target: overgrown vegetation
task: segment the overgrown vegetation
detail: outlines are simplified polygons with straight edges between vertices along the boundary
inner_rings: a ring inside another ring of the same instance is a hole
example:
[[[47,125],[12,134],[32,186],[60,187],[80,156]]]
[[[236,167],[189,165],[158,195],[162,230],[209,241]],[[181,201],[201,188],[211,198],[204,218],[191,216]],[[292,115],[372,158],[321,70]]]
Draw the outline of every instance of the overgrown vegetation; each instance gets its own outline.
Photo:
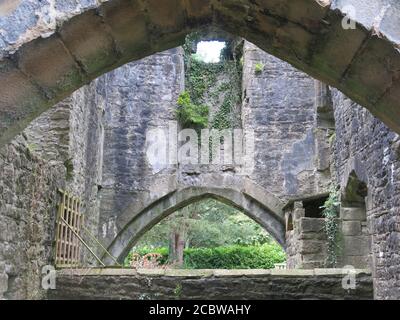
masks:
[[[189,269],[273,269],[275,264],[284,262],[286,258],[283,250],[275,243],[267,243],[262,245],[245,246],[241,245],[232,245],[223,247],[205,248],[190,248],[184,250],[184,263],[182,268]],[[167,264],[169,259],[168,254],[168,248],[165,247],[156,249],[142,248],[136,252],[143,256],[150,253],[158,253],[162,255],[159,262],[162,265]],[[125,263],[129,265],[130,255]]]
[[[191,98],[188,92],[184,90],[180,95],[177,102],[178,106],[176,112],[178,120],[185,128],[192,128],[197,129],[206,128],[208,125],[208,120],[209,110],[208,106],[204,105],[197,105],[191,102]]]
[[[242,67],[240,63],[240,58],[233,54],[231,49],[228,45],[221,51],[221,61],[217,63],[205,63],[198,55],[193,53],[196,45],[199,40],[199,34],[193,34],[187,37],[184,47],[185,53],[185,76],[186,89],[191,101],[191,107],[187,108],[191,116],[199,113],[203,114],[204,106],[208,106],[209,114],[208,113],[209,121],[208,127],[221,130],[240,126],[239,110],[241,103],[241,89]],[[194,124],[189,122],[189,126]],[[201,123],[204,125],[205,121]]]
[[[327,267],[336,267],[338,261],[337,260],[340,248],[339,241],[339,234],[338,215],[340,203],[339,198],[339,192],[336,186],[332,186],[330,192],[329,196],[324,205],[322,214],[325,218],[325,230],[327,237],[328,243],[327,262],[326,260]]]
[[[148,253],[158,253],[162,255],[161,264],[173,263],[175,258],[169,255],[171,244],[171,236],[176,234],[183,235],[184,242],[182,268],[238,268],[242,267],[251,268],[272,268],[274,263],[279,263],[285,261],[285,254],[283,250],[260,225],[236,209],[213,199],[207,199],[188,206],[165,219],[146,233],[132,251],[142,256]],[[126,262],[129,266],[129,257]]]

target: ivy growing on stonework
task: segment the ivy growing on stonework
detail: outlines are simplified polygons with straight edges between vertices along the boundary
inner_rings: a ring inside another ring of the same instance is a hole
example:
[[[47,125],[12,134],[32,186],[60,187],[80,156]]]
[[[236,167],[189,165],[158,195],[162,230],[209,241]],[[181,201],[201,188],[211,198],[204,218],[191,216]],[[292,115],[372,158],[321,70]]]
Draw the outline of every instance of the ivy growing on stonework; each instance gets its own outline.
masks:
[[[236,108],[241,105],[241,90],[242,66],[233,53],[231,47],[228,45],[222,50],[220,63],[205,63],[198,55],[194,54],[195,48],[201,37],[195,33],[187,37],[184,47],[185,57],[185,81],[186,91],[180,98],[178,102],[179,109],[177,113],[180,123],[186,127],[201,128],[208,127],[221,130],[235,127],[240,124],[239,113],[235,114]],[[211,118],[209,116],[209,110],[212,106],[215,111]],[[206,114],[211,119],[205,119]]]
[[[190,128],[197,129],[206,128],[208,125],[208,120],[209,110],[208,106],[204,105],[197,105],[193,103],[189,94],[186,90],[180,94],[177,102],[178,106],[176,112],[178,120],[182,126],[186,128]]]
[[[335,186],[331,186],[330,193],[328,198],[322,207],[323,211],[322,213],[325,219],[325,223],[324,227],[328,242],[327,262],[326,260],[327,267],[336,267],[338,260],[338,253],[340,249],[339,240],[339,233],[338,214],[340,205],[338,188]]]

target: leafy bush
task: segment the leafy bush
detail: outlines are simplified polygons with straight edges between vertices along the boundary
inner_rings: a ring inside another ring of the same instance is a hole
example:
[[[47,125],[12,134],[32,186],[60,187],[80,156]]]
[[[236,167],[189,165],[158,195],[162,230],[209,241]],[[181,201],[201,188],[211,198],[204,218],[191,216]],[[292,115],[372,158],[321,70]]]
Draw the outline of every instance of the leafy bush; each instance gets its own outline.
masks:
[[[281,263],[285,261],[285,254],[279,246],[275,244],[268,244],[260,246],[233,246],[212,248],[196,249],[189,249],[185,250],[184,257],[185,267],[192,269],[211,269],[215,268],[220,269],[267,269],[274,268],[274,263]]]
[[[272,269],[276,263],[281,263],[285,261],[285,254],[281,247],[275,243],[269,243],[259,246],[245,246],[235,245],[223,247],[209,248],[201,248],[185,249],[184,254],[184,264],[183,268],[190,269]],[[168,249],[166,248],[154,249],[144,248],[136,252],[143,256],[148,253],[158,253],[162,255],[161,264],[165,264],[168,260]],[[129,264],[129,258],[127,264]]]
[[[197,105],[192,103],[189,93],[185,91],[180,94],[177,102],[178,108],[176,112],[178,120],[184,127],[189,128],[203,128],[207,127],[208,123],[208,118],[209,110],[208,106],[202,105]]]

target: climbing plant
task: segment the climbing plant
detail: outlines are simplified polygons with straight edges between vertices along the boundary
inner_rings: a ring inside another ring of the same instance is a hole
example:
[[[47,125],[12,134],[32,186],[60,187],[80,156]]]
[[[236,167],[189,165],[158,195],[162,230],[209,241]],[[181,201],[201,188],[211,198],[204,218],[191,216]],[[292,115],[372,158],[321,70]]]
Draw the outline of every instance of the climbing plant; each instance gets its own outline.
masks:
[[[178,113],[185,113],[180,115],[180,120],[184,121],[188,118],[193,118],[193,111],[197,110],[204,111],[204,109],[193,108],[193,106],[208,106],[209,112],[209,122],[208,127],[221,130],[240,126],[240,114],[237,109],[241,104],[241,89],[242,67],[239,61],[240,57],[236,57],[228,43],[221,53],[221,61],[217,63],[206,63],[198,55],[193,53],[200,38],[199,34],[194,33],[187,37],[184,47],[185,57],[185,83],[187,92],[191,100],[190,104],[186,101],[185,105],[190,107],[183,108]],[[191,120],[188,125],[195,125]],[[206,121],[202,121],[203,128]]]
[[[208,118],[209,110],[208,106],[204,105],[199,105],[192,103],[191,97],[187,91],[183,91],[180,95],[177,102],[178,106],[176,112],[178,120],[184,128],[190,128],[199,129],[204,128],[208,126]]]
[[[325,218],[325,223],[324,227],[328,242],[328,246],[327,259],[326,263],[328,267],[335,267],[337,264],[338,253],[340,248],[339,241],[339,234],[338,215],[340,203],[339,198],[339,192],[337,186],[331,186],[330,193],[328,198],[322,207],[323,211],[322,213]]]

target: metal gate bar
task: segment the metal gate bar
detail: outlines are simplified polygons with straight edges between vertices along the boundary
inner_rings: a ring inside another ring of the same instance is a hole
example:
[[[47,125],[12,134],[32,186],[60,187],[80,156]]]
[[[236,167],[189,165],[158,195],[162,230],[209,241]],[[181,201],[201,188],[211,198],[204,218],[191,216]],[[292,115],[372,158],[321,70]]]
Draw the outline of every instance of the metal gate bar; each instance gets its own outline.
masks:
[[[56,224],[56,253],[55,262],[58,267],[79,267],[81,251],[80,241],[75,235],[80,233],[84,222],[84,217],[81,211],[81,202],[78,198],[71,196],[67,193],[60,190],[62,197],[60,205],[59,203],[58,214]]]
[[[116,264],[120,266],[118,262],[89,230],[84,225],[84,216],[81,211],[81,200],[68,194],[67,192],[60,190],[59,191],[62,197],[58,208],[58,212],[56,224],[56,252],[55,263],[57,267],[62,268],[80,267],[81,259],[81,244],[85,247],[97,261],[101,265],[105,268],[105,265],[83,238],[82,231],[86,232],[91,240],[105,252]]]

